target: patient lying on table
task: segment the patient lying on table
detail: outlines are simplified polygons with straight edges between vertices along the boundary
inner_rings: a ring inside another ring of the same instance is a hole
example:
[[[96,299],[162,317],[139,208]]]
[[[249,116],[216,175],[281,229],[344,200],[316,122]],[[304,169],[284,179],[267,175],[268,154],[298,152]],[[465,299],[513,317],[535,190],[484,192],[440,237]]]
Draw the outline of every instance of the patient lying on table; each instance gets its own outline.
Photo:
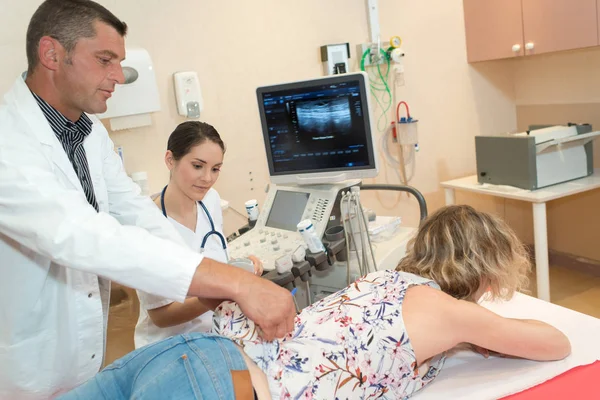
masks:
[[[214,332],[234,340],[250,359],[252,380],[259,398],[328,399],[407,398],[434,380],[444,363],[444,353],[460,344],[469,343],[476,349],[542,361],[562,359],[570,353],[570,343],[562,332],[540,321],[505,319],[478,305],[477,301],[483,296],[508,299],[527,282],[526,275],[531,267],[524,247],[503,221],[467,206],[452,206],[441,209],[426,220],[408,247],[407,255],[394,270],[371,273],[346,288],[306,308],[297,316],[293,333],[284,339],[272,342],[263,342],[253,322],[247,319],[235,303],[226,301],[217,308],[214,319]]]

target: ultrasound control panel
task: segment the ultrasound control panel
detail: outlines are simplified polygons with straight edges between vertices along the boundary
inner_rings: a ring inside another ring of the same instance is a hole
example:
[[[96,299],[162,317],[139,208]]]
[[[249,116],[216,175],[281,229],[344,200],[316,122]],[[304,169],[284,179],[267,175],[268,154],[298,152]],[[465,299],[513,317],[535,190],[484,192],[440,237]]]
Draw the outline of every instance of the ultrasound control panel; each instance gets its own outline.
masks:
[[[322,237],[331,219],[337,218],[332,212],[339,193],[350,185],[357,182],[347,182],[339,184],[304,186],[284,186],[272,185],[270,189],[258,219],[254,228],[229,243],[229,253],[232,258],[246,257],[251,254],[262,260],[265,271],[273,270],[278,259],[288,256],[300,246],[306,247],[303,239],[297,231],[297,224],[304,219],[311,219],[318,237]]]

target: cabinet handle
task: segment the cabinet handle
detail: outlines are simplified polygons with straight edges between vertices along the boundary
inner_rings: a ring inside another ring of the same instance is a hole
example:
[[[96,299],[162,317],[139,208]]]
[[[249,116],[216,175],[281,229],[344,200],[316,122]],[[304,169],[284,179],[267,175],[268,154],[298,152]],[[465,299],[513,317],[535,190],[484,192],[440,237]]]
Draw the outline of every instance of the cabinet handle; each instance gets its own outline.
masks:
[[[526,50],[533,50],[535,45],[534,44],[533,42],[527,42],[525,46]]]
[[[516,53],[516,52],[520,52],[521,48],[521,45],[520,44],[516,44],[512,46],[512,51]]]

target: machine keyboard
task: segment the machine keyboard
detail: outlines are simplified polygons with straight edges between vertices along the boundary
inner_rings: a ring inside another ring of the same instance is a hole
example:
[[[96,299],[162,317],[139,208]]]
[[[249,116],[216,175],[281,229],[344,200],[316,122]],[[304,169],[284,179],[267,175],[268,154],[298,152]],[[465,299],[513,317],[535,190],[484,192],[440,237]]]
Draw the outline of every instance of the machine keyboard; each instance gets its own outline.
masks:
[[[269,271],[275,269],[275,260],[285,255],[291,254],[299,246],[307,247],[304,241],[299,233],[264,227],[257,227],[249,231],[229,243],[229,253],[231,258],[243,258],[252,255],[256,256],[262,261],[264,270]]]

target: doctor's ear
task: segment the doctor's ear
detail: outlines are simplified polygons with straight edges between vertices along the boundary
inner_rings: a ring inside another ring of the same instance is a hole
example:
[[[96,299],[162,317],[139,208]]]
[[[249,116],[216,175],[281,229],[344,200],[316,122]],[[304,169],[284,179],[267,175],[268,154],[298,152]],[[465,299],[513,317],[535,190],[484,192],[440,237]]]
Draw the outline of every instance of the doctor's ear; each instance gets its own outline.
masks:
[[[58,41],[48,36],[45,36],[40,39],[38,51],[38,55],[40,60],[40,64],[41,64],[46,68],[54,71],[58,69],[59,65],[59,57],[61,50],[64,50]]]

